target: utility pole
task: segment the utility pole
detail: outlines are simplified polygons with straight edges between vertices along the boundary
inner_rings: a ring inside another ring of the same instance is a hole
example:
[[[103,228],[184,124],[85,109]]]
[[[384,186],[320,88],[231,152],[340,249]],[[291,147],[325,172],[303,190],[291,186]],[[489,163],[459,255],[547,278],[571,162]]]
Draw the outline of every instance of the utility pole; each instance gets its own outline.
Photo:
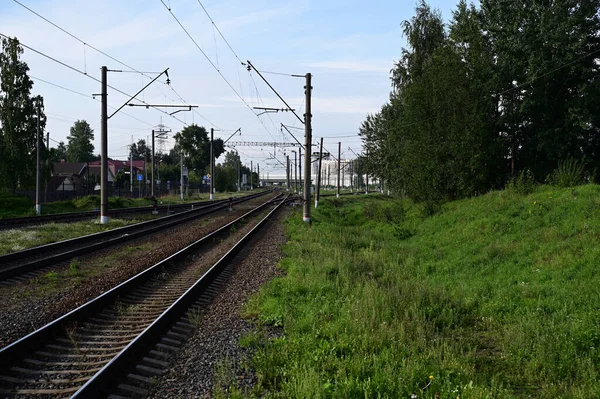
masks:
[[[369,182],[368,169],[366,166],[365,170],[366,186],[365,190],[365,194],[368,194]],[[368,149],[366,149],[366,151],[365,162],[368,158]]]
[[[299,183],[299,192],[302,192],[302,152],[301,148],[302,147],[298,148],[298,174],[300,178]]]
[[[297,177],[298,179],[297,160],[297,153],[296,151],[292,151],[294,154],[294,185],[295,193],[299,192],[298,191],[298,182]]]
[[[151,187],[151,195],[154,200],[155,196],[155,181],[154,177],[155,161],[155,132],[156,131],[152,130],[152,143],[151,164],[152,164],[151,171],[151,180],[152,178]]]
[[[50,168],[50,141],[50,137],[49,139],[50,132],[47,132],[46,137],[46,148],[48,155],[46,162],[47,167]],[[47,203],[48,184],[48,180],[46,178],[45,183],[45,195],[44,202]],[[89,163],[87,167],[88,175],[89,177]],[[89,195],[89,191],[88,189],[88,193]]]
[[[101,193],[100,216],[100,224],[108,224],[108,164],[107,133],[108,116],[107,109],[107,67],[102,65],[101,72]]]
[[[210,151],[210,175],[211,173],[210,180],[210,200],[214,200],[214,152],[213,148],[214,132],[214,128],[211,128],[211,132]]]
[[[40,119],[40,106],[38,101],[37,108],[37,126],[36,149],[37,168],[36,175],[36,214],[41,215],[40,195],[41,193],[41,170],[40,172],[41,164],[40,150],[41,142]]]
[[[260,166],[258,162],[257,164],[257,170],[258,182],[257,182],[259,189],[260,187]]]
[[[288,192],[290,189],[290,163],[289,154],[287,157],[286,178],[287,182],[287,186]]]
[[[239,154],[238,153],[237,171],[237,191],[240,192],[241,190],[241,179],[240,170],[241,162],[241,158],[239,158]]]
[[[307,72],[306,77],[305,95],[306,97],[305,103],[306,103],[304,123],[305,121],[305,163],[304,186],[304,198],[305,202],[304,204],[303,221],[307,223],[311,223],[310,210],[310,198],[311,178],[310,173],[311,161],[310,157],[311,151],[312,136],[311,117],[311,92],[312,88],[311,83],[311,74]]]
[[[318,169],[316,182],[317,188],[316,186],[315,203],[315,208],[317,208],[320,194],[321,181],[322,163],[323,139],[321,136],[320,147],[318,165]]]
[[[340,196],[340,183],[341,163],[341,142],[338,142],[338,157],[337,184],[337,196],[335,197],[339,198]]]
[[[251,160],[250,177],[250,185],[252,191],[253,189],[253,161]]]
[[[181,199],[183,202],[184,198],[184,194],[183,169],[183,152],[181,149],[180,156],[180,167],[181,169],[180,180]]]
[[[133,165],[132,160],[133,162],[132,156],[133,138],[133,134],[131,137],[132,143],[131,141],[130,152],[130,191],[132,198],[133,196]]]

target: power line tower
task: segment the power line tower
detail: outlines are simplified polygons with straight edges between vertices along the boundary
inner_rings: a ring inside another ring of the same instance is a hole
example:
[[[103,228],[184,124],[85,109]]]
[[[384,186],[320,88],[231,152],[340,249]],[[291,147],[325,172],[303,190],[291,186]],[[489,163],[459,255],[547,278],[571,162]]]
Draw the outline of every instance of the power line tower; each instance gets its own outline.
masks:
[[[157,128],[152,130],[152,171],[151,176],[152,180],[151,189],[151,193],[152,197],[155,197],[155,187],[156,181],[154,176],[155,166],[155,139],[159,139],[159,146],[161,142],[164,148],[164,142],[168,138],[168,134],[172,130],[166,128],[162,123],[162,117],[161,121]]]

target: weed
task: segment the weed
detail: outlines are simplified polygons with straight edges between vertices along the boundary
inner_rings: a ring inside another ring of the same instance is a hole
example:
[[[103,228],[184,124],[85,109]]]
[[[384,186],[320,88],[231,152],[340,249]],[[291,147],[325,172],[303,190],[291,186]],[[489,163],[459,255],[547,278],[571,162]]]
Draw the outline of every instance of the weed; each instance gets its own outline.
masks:
[[[46,273],[45,277],[46,277],[47,282],[54,284],[55,283],[58,281],[58,273],[53,271],[49,271],[51,272]]]
[[[506,187],[509,191],[517,193],[521,195],[528,195],[534,192],[536,187],[535,179],[533,175],[529,169],[525,169],[520,172],[519,175],[511,179]]]
[[[203,314],[199,308],[193,308],[189,310],[188,309],[187,315],[191,325],[198,329],[200,329],[200,328],[202,324]]]
[[[69,272],[71,276],[76,277],[81,275],[80,264],[78,259],[76,258],[74,258],[69,265]]]
[[[559,161],[558,167],[548,178],[548,182],[552,185],[562,188],[572,187],[580,185],[584,183],[585,173],[585,167],[583,162],[569,157],[567,160]]]

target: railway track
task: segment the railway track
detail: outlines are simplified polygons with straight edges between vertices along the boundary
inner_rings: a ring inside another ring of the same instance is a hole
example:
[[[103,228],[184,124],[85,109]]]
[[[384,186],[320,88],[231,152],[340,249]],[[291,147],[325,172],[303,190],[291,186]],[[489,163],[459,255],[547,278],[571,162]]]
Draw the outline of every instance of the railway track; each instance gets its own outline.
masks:
[[[284,202],[284,195],[280,194],[162,261],[49,324],[0,350],[0,397],[63,397],[86,398],[107,397],[111,391],[118,393],[112,398],[144,396],[144,388],[152,384],[152,376],[165,365],[170,352],[175,351],[193,330],[193,317],[216,291],[215,285],[223,284],[227,276],[223,274],[231,260],[281,206]],[[219,261],[202,265],[197,259],[200,248],[205,255],[210,244],[219,257]],[[244,236],[231,246],[219,240],[236,232]],[[261,212],[267,212],[263,218]]]
[[[229,204],[228,199],[196,207],[193,209],[167,216],[106,231],[36,247],[0,256],[0,281],[6,280],[10,278],[27,278],[29,273],[33,273],[43,268],[69,260],[75,257],[115,245],[153,233],[227,208]],[[270,190],[234,199],[233,203],[241,203],[270,193]]]
[[[99,217],[99,209],[93,211],[73,212],[47,215],[0,219],[0,229],[6,229],[39,225],[53,222],[62,223],[91,219]],[[154,210],[163,215],[180,212],[208,205],[215,202],[206,200],[181,204],[158,205],[155,210],[153,206],[149,206],[126,208],[109,209],[109,217],[119,217],[151,214]],[[217,202],[224,202],[224,199]]]

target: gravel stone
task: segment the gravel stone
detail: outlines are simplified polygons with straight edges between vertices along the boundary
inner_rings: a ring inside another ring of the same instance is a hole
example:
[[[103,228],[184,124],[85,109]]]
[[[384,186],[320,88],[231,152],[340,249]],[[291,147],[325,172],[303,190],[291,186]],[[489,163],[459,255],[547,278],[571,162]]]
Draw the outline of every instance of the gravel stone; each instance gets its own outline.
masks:
[[[286,241],[283,221],[290,212],[284,208],[274,219],[264,226],[262,230],[235,259],[235,270],[231,278],[208,306],[202,316],[200,326],[183,347],[171,360],[171,366],[169,372],[159,379],[155,389],[150,397],[155,399],[188,398],[210,398],[212,395],[215,373],[224,361],[231,367],[229,371],[236,380],[236,385],[247,392],[255,384],[255,377],[241,366],[249,354],[238,345],[239,339],[254,330],[254,325],[240,316],[241,312],[250,295],[258,291],[261,285],[282,273],[277,264],[283,255],[281,248]]]
[[[267,195],[235,206],[232,212],[225,210],[212,215],[182,224],[176,227],[125,243],[116,247],[102,250],[77,259],[82,266],[89,262],[100,266],[108,256],[118,253],[118,257],[106,267],[102,267],[96,275],[84,277],[78,281],[73,281],[63,284],[58,279],[57,286],[44,290],[34,278],[25,278],[22,282],[9,285],[0,285],[0,347],[3,347],[65,314],[99,295],[202,237],[219,227],[249,211],[252,207],[265,202],[276,195]],[[126,251],[129,246],[151,245],[151,249],[147,251]],[[59,274],[68,270],[68,261],[55,269]]]

